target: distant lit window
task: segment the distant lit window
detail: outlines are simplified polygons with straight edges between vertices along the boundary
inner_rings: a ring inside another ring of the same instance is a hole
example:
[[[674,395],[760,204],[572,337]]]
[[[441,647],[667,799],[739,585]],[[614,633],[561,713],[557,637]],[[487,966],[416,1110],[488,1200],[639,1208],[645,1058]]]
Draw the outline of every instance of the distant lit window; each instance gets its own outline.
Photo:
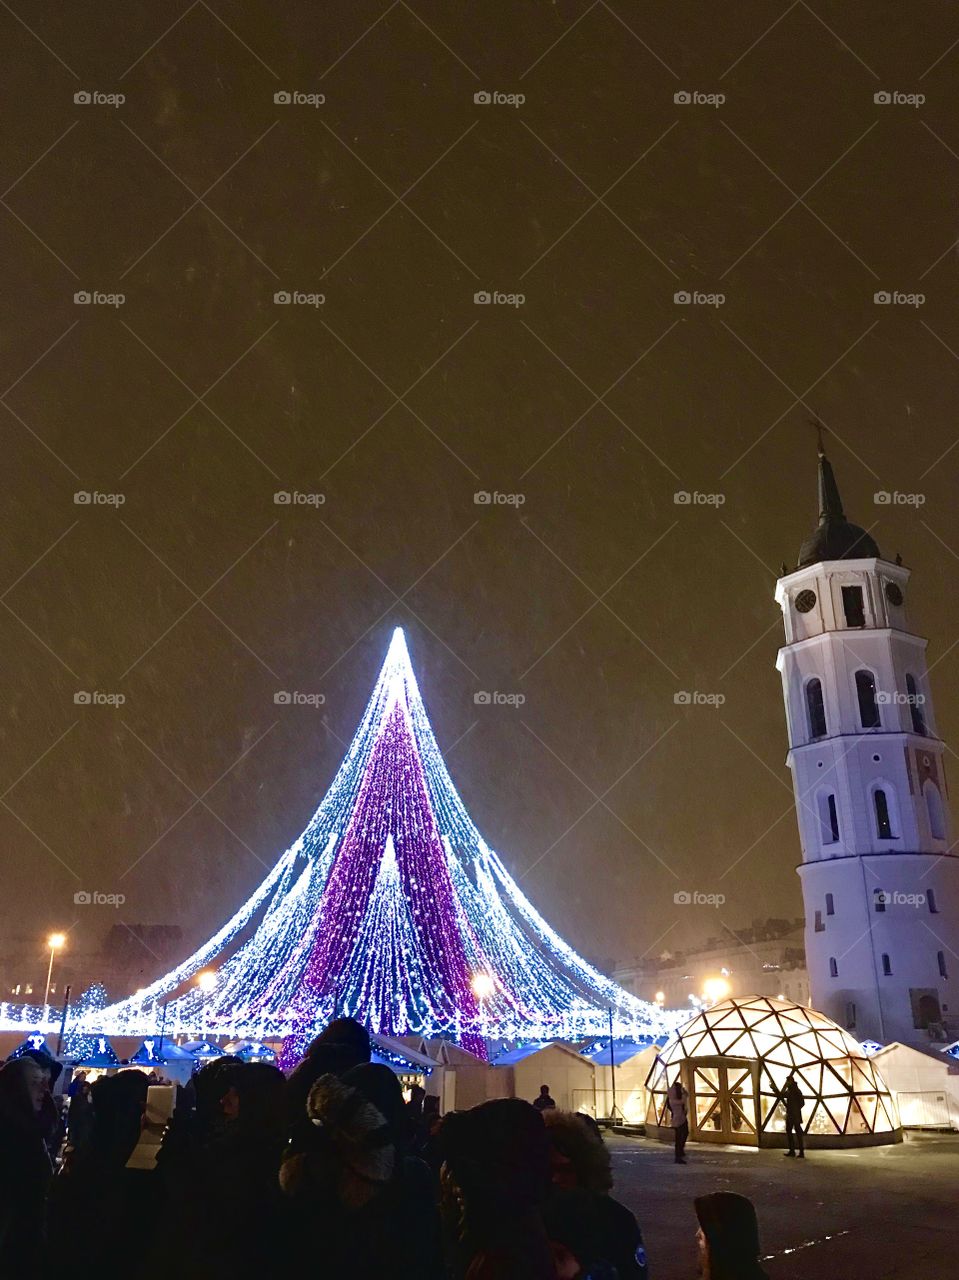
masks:
[[[839,826],[836,799],[834,794],[819,793],[819,808],[821,843],[825,845],[839,842]]]
[[[933,782],[927,782],[923,790],[925,798],[931,838],[941,840],[945,839],[945,827],[942,802],[938,788]]]
[[[862,588],[857,586],[842,586],[842,601],[847,627],[863,627],[865,623],[863,595]]]
[[[807,682],[805,689],[809,738],[816,739],[825,736],[827,732],[822,685],[819,678],[813,678]]]
[[[905,678],[908,700],[911,716],[913,732],[920,736],[928,736],[922,708],[922,696],[919,692],[915,677],[911,674],[907,674]]]
[[[887,795],[883,789],[878,788],[873,792],[877,838],[882,839],[890,839],[894,838],[890,817]]]
[[[861,726],[866,729],[881,727],[881,722],[876,693],[876,685],[874,673],[867,669],[860,669],[855,674],[855,680]]]

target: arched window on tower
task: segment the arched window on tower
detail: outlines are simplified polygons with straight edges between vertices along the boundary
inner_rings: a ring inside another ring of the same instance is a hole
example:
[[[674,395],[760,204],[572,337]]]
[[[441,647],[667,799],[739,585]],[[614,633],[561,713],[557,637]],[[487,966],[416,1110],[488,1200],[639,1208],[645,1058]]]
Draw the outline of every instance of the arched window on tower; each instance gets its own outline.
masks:
[[[880,786],[873,791],[873,798],[877,837],[884,840],[896,838],[893,830],[887,794]]]
[[[821,679],[814,677],[807,682],[805,688],[808,729],[810,739],[814,740],[826,736],[827,730]]]
[[[925,798],[931,838],[938,840],[945,840],[945,827],[942,800],[937,786],[932,781],[927,781],[923,790]]]
[[[820,825],[820,838],[823,845],[838,843],[840,836],[837,806],[835,794],[822,792],[818,796]]]
[[[855,679],[861,727],[868,729],[881,727],[881,722],[877,699],[875,677],[872,671],[865,669],[860,669],[855,674]]]
[[[907,673],[905,679],[907,695],[913,730],[916,735],[927,737],[927,730],[922,708],[924,699],[918,688],[917,681],[913,675]]]

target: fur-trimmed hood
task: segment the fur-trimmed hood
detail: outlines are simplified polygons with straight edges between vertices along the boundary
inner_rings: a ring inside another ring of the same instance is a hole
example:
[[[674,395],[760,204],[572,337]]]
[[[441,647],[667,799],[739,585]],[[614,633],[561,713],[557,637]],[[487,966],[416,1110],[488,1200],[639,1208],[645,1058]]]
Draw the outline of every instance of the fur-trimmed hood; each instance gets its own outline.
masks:
[[[380,1187],[392,1179],[396,1165],[396,1153],[392,1128],[380,1110],[359,1090],[334,1075],[324,1075],[313,1084],[308,1097],[306,1111],[314,1131],[309,1145],[299,1150],[291,1149],[281,1168],[280,1181],[284,1191],[293,1196],[334,1185],[341,1201],[347,1207],[357,1208],[371,1198]]]

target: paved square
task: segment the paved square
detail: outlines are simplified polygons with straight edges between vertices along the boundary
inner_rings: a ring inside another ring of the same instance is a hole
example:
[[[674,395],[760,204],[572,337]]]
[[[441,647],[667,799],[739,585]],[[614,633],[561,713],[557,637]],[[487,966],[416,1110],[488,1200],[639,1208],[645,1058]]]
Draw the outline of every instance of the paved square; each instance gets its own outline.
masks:
[[[688,1280],[696,1275],[694,1196],[715,1191],[733,1191],[751,1198],[758,1211],[765,1266],[773,1280],[855,1278],[868,1276],[872,1280],[954,1280],[959,1273],[959,1241],[956,1230],[957,1191],[959,1187],[959,1135],[911,1135],[898,1146],[807,1153],[805,1162],[785,1160],[782,1152],[689,1144],[687,1166],[676,1166],[670,1148],[645,1139],[609,1135],[616,1183],[613,1193],[634,1211],[643,1227],[653,1280]]]

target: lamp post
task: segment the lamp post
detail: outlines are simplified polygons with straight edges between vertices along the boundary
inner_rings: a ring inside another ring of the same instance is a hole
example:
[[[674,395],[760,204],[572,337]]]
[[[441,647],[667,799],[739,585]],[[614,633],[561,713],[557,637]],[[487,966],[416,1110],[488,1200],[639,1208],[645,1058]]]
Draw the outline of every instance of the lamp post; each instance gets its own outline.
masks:
[[[52,933],[47,940],[47,944],[50,950],[50,954],[44,999],[44,1009],[46,1009],[48,1004],[51,984],[53,964],[56,951],[64,946],[66,939],[66,935],[62,933]]]

